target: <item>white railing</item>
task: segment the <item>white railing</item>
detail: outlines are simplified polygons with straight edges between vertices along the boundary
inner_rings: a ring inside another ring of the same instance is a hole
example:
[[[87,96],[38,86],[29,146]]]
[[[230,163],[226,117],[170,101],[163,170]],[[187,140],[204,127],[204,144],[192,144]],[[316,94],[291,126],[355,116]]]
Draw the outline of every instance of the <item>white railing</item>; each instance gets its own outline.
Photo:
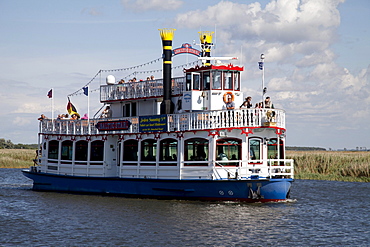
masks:
[[[268,160],[259,160],[260,164],[253,164],[256,160],[213,161],[183,161],[175,166],[163,166],[163,162],[157,162],[153,161],[153,166],[148,166],[147,162],[123,162],[120,167],[120,171],[117,171],[116,177],[159,179],[199,179],[220,180],[233,179],[238,180],[287,178],[294,179],[294,160],[290,159],[270,159]],[[110,177],[114,176],[111,172],[107,173],[109,167],[103,161],[97,162],[61,162],[56,160],[50,163],[52,160],[42,159],[42,165],[37,167],[37,171],[54,174],[81,176]]]
[[[285,111],[278,109],[264,109],[258,108],[254,109],[230,110],[193,112],[177,114],[167,114],[167,131],[190,131],[194,130],[236,128],[251,127],[272,126],[281,128],[285,128]],[[98,134],[138,133],[139,133],[139,117],[129,117],[125,118],[96,119],[84,120],[61,120],[45,119],[40,122],[40,133],[47,134],[64,134],[75,135]],[[122,121],[127,119],[131,123],[130,127],[126,130],[99,131],[96,127],[97,123],[101,121]]]
[[[100,98],[101,102],[106,102],[119,100],[132,99],[144,98],[157,97],[163,97],[163,79],[159,79],[157,80],[147,81],[131,82],[120,84],[108,85],[104,85],[100,87]],[[184,87],[185,81],[185,77],[176,77],[178,78],[173,78],[171,83],[172,89],[171,95],[177,95],[182,93]]]

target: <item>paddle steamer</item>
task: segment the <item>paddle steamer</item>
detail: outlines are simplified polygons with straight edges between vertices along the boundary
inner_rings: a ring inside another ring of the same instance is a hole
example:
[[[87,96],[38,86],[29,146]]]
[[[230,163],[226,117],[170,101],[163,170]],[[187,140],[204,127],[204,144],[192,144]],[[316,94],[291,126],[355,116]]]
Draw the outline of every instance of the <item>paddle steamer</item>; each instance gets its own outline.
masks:
[[[100,102],[110,107],[109,112],[103,119],[99,117],[81,120],[42,119],[39,128],[39,140],[40,150],[34,166],[22,171],[25,175],[33,180],[33,190],[63,192],[109,194],[136,197],[199,200],[240,201],[255,202],[280,201],[288,199],[294,176],[293,161],[285,158],[285,111],[281,109],[261,108],[240,108],[245,98],[241,89],[241,73],[245,68],[232,64],[233,58],[223,58],[211,57],[213,32],[199,32],[201,49],[199,58],[202,63],[196,66],[185,69],[183,77],[172,77],[171,72],[172,57],[174,53],[172,49],[174,29],[160,29],[163,48],[163,78],[143,81],[118,84],[113,76],[108,76],[106,85],[100,85]],[[194,52],[189,44],[182,49]],[[234,109],[227,109],[227,104],[234,106]]]

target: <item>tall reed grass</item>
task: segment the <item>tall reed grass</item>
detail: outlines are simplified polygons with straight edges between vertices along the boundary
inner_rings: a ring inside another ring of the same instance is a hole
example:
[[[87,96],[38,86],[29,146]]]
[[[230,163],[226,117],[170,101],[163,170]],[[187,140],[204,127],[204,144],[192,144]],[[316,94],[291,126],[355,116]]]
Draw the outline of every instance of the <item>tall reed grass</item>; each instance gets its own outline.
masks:
[[[287,151],[287,157],[295,160],[295,178],[300,179],[317,179],[326,180],[349,181],[370,182],[370,152],[346,151],[341,152],[335,151]]]
[[[25,168],[29,167],[33,164],[33,160],[35,157],[36,153],[34,149],[0,149],[0,168]]]
[[[341,152],[335,151],[287,151],[287,158],[294,159],[295,163],[295,178],[300,179],[313,179],[326,180],[349,181],[370,182],[370,152],[353,152],[345,151]],[[0,149],[0,168],[27,168],[33,164],[33,160],[35,157],[35,150],[29,149]]]

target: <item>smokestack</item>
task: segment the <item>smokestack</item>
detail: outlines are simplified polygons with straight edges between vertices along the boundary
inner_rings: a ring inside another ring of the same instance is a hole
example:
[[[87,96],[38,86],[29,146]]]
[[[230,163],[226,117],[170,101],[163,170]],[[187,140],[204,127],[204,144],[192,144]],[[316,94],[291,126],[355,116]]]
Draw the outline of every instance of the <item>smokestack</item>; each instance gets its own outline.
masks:
[[[202,57],[210,57],[211,47],[213,45],[212,41],[213,35],[214,32],[208,31],[200,31],[202,32],[198,32],[200,37],[202,53]],[[210,60],[205,60],[207,61],[203,64],[206,66],[209,66],[210,64]]]
[[[172,77],[171,73],[171,69],[172,61],[171,62],[172,54],[172,42],[174,34],[175,29],[159,29],[163,47],[163,56],[162,54],[163,60],[163,100],[161,104],[160,111],[161,114],[169,114],[173,113],[174,107],[174,105],[171,100],[171,94],[172,90],[171,81]]]

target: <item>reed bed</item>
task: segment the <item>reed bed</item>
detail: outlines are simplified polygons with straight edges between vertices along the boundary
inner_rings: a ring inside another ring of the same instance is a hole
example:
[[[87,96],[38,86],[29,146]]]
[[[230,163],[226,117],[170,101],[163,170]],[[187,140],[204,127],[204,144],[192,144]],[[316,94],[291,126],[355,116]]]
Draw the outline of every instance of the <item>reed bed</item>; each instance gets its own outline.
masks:
[[[33,163],[33,159],[35,158],[36,152],[34,149],[0,149],[0,168],[26,168],[30,167]]]
[[[302,179],[333,180],[342,181],[347,181],[370,182],[370,152],[352,151],[354,152],[346,151],[287,151],[287,158],[294,159],[295,163],[295,179]],[[33,160],[35,157],[35,149],[0,149],[0,168],[27,168],[33,164]]]
[[[370,182],[370,152],[352,151],[287,151],[287,157],[295,160],[295,178],[300,179],[313,179],[326,180],[347,181]]]

